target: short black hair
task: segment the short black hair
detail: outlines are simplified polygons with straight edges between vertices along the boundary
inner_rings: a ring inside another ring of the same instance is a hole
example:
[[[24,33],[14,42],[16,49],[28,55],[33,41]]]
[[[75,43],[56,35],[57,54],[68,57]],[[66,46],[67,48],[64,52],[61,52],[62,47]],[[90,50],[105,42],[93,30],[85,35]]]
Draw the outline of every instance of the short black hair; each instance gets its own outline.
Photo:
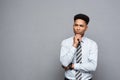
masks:
[[[79,13],[81,14],[76,14],[74,17],[74,21],[78,19],[81,19],[85,21],[86,23],[87,24],[88,24],[90,19],[89,18],[87,15],[83,14]]]

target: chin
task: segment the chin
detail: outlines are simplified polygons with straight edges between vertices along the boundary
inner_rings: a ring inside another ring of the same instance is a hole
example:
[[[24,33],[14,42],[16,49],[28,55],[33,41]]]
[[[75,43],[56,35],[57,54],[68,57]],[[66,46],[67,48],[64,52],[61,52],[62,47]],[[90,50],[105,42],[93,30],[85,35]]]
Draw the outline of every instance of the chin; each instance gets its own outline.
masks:
[[[78,32],[77,32],[74,34],[82,34]]]

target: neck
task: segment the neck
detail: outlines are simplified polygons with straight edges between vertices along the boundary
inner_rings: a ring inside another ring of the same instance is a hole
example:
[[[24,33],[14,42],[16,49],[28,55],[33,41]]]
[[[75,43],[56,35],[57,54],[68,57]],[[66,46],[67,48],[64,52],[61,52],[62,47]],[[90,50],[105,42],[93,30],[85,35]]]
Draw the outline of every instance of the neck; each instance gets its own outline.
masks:
[[[80,34],[74,34],[76,35],[81,35],[82,38],[84,35],[83,33],[82,35]]]

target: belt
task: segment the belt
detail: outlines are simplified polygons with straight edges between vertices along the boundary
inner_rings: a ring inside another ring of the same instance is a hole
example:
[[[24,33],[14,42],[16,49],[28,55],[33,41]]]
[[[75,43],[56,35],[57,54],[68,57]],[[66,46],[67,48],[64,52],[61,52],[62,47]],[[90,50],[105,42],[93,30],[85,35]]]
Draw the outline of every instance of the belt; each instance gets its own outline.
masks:
[[[71,80],[73,79],[69,79],[65,77],[65,79],[63,80]],[[93,78],[89,79],[89,80],[93,80],[91,79]]]

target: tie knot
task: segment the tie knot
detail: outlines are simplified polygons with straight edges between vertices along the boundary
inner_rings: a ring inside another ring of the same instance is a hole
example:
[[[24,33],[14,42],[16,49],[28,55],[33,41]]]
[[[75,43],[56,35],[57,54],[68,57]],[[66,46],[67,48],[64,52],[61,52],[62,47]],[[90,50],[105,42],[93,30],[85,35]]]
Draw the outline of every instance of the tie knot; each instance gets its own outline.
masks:
[[[81,46],[81,42],[79,42],[78,45],[78,47]]]

